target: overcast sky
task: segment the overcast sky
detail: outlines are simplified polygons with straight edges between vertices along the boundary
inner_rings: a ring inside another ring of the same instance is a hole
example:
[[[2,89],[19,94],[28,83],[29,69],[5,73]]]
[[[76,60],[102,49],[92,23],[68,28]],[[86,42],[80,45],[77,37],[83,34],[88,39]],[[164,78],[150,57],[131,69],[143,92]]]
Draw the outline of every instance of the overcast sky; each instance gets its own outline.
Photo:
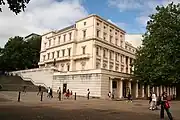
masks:
[[[141,45],[141,35],[145,32],[145,28],[148,17],[149,14],[155,12],[155,5],[166,5],[172,1],[176,2],[180,2],[180,0],[147,0],[149,1],[143,0],[31,0],[27,7],[26,11],[16,15],[8,10],[7,6],[3,7],[3,11],[0,15],[0,47],[4,46],[7,41],[9,37],[20,36],[25,36],[32,33],[37,33],[42,35],[44,33],[51,30],[57,30],[67,26],[75,23],[75,21],[85,17],[90,14],[96,14],[101,16],[107,20],[117,25],[131,35],[126,35],[126,40],[131,42],[135,46]]]

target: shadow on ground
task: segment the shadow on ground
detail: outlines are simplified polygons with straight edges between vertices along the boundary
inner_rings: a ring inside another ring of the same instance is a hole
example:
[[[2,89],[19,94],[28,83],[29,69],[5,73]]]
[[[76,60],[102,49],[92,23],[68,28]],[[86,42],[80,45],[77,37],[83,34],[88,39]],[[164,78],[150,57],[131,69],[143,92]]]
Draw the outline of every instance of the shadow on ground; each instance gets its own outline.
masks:
[[[27,106],[13,106],[8,105],[4,106],[0,106],[0,118],[3,120],[131,120],[135,119],[142,120],[159,120],[159,116],[145,113],[141,114],[142,113],[128,112],[111,110],[90,109],[83,109],[69,110],[65,110],[65,109],[40,106],[29,107]]]

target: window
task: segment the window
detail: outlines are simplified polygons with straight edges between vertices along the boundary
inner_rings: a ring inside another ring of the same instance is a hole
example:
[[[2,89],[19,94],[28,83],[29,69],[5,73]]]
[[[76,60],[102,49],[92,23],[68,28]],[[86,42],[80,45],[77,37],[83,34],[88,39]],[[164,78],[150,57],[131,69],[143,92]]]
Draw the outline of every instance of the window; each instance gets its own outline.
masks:
[[[63,49],[62,51],[62,55],[64,58],[65,54],[65,49]]]
[[[124,66],[122,64],[121,68],[121,72],[124,72]]]
[[[115,32],[115,35],[117,35],[117,32]]]
[[[110,59],[112,59],[112,52],[110,50]]]
[[[83,30],[83,38],[87,37],[86,36],[86,30]]]
[[[59,55],[60,51],[57,51],[57,58],[59,58]]]
[[[103,56],[105,59],[106,55],[106,50],[104,48],[103,52]]]
[[[46,50],[46,44],[48,43],[44,43],[44,47]]]
[[[97,26],[99,26],[99,23],[97,21]]]
[[[125,49],[127,49],[127,46],[125,46]]]
[[[55,45],[55,42],[56,38],[54,38],[53,41],[53,45]]]
[[[47,53],[48,57],[48,61],[50,58],[50,53]]]
[[[54,52],[52,52],[52,60],[54,57]]]
[[[82,54],[85,54],[85,46],[83,46],[82,49]]]
[[[51,40],[49,40],[49,48],[51,45]]]
[[[118,56],[116,52],[115,55],[115,60],[118,61]]]
[[[119,54],[117,52],[115,55],[116,61],[119,61]]]
[[[99,56],[99,47],[96,47],[96,55]]]
[[[84,22],[84,25],[86,25],[86,22]]]
[[[97,37],[100,37],[100,30],[97,30]]]
[[[111,28],[110,31],[111,32],[112,32]]]
[[[46,55],[43,55],[43,61],[45,61]]]
[[[96,65],[96,69],[99,69],[100,67],[100,63],[97,62]]]
[[[71,56],[71,48],[68,48],[68,56]]]
[[[106,39],[107,34],[105,32],[103,36],[104,38],[105,41]]]
[[[116,45],[118,45],[118,39],[116,37],[115,44]]]
[[[113,36],[110,36],[110,43],[112,43]]]
[[[104,29],[106,29],[106,26],[104,26]]]
[[[60,44],[61,35],[60,37],[59,35],[58,40],[58,44]]]
[[[66,33],[64,36],[64,43],[66,40]]]
[[[117,65],[115,69],[117,70],[115,71],[118,71],[119,67]]]
[[[71,70],[70,69],[70,65],[68,63],[67,67],[67,71]]]
[[[123,44],[123,43],[122,39],[121,42],[121,48]]]
[[[124,63],[124,59],[123,61],[124,57],[123,54],[122,56],[121,54],[121,63]]]
[[[119,36],[122,38],[122,35]]]
[[[73,33],[69,33],[69,40],[71,40],[72,34]]]

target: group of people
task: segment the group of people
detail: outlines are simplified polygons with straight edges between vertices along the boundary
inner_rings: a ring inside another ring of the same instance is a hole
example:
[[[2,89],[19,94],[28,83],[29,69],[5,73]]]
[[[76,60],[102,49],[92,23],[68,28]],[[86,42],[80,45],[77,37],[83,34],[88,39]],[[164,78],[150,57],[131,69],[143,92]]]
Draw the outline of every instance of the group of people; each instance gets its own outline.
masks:
[[[157,108],[157,106],[161,106],[160,113],[160,118],[163,119],[164,119],[164,111],[166,111],[167,115],[169,119],[169,120],[173,120],[173,118],[171,114],[169,108],[170,110],[169,98],[168,100],[167,92],[163,92],[163,94],[158,98],[156,94],[153,92],[151,93],[153,94],[151,94],[149,103],[150,105],[149,109],[152,110],[158,109]]]
[[[127,95],[127,102],[132,102],[132,96],[130,92],[130,90]],[[112,95],[110,91],[109,91],[108,95],[109,99],[114,99],[115,92],[113,91]]]

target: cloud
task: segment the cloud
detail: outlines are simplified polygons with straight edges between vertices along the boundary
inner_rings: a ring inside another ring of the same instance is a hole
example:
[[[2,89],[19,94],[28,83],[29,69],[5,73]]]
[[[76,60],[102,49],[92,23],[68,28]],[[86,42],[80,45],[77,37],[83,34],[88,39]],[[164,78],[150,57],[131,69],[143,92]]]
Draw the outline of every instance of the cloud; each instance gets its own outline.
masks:
[[[129,11],[130,11],[138,13],[137,17],[135,19],[140,25],[141,26],[146,26],[146,24],[149,19],[148,15],[155,13],[156,11],[155,9],[157,5],[158,5],[162,6],[161,5],[165,6],[172,2],[176,3],[174,4],[180,3],[180,0],[147,0],[149,1],[143,0],[108,0],[109,6],[113,7],[117,7],[118,8],[120,12]]]
[[[26,11],[21,13],[18,15],[16,15],[10,11],[9,10],[6,5],[3,7],[3,11],[0,15],[0,41],[1,39],[0,45],[1,47],[5,44],[9,37],[12,37],[17,35],[21,36],[25,36],[33,32],[40,34],[42,34],[50,30],[54,30],[63,28],[64,27],[75,23],[75,21],[84,17],[88,15],[87,11],[86,10],[81,3],[82,3],[83,0],[64,0],[60,2],[53,0],[31,0],[27,7]]]
[[[135,47],[138,47],[142,45],[142,34],[126,34],[125,36],[125,40],[130,43]]]

